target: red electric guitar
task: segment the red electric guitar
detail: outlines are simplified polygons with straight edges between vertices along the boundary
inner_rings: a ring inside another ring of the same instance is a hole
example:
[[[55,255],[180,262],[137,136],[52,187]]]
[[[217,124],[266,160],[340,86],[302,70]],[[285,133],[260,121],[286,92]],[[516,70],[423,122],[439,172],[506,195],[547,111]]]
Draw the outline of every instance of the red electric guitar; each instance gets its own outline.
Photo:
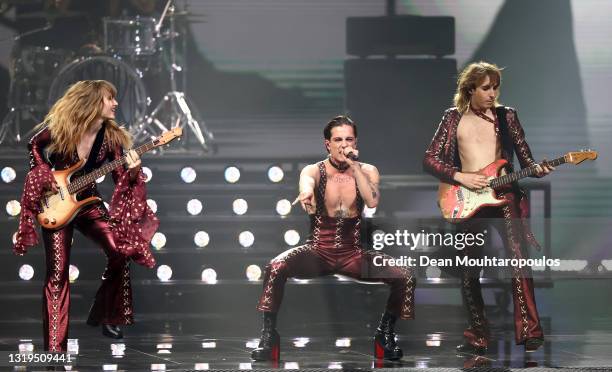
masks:
[[[483,207],[504,205],[507,201],[496,197],[495,189],[501,186],[535,174],[537,169],[534,165],[509,174],[501,174],[502,169],[508,162],[502,158],[490,164],[481,170],[476,172],[485,176],[489,179],[489,186],[478,190],[473,190],[459,184],[450,184],[442,182],[439,184],[438,195],[438,205],[444,218],[451,222],[456,223],[471,217]],[[546,162],[551,165],[555,166],[566,163],[578,164],[586,160],[595,160],[597,157],[597,152],[593,151],[582,151],[580,152],[570,152],[559,158]]]

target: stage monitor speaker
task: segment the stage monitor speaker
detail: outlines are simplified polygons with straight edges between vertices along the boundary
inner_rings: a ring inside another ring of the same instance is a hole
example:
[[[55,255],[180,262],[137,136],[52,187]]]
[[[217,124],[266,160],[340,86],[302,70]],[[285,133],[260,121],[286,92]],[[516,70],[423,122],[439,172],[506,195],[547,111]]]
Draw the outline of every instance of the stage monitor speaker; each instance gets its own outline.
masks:
[[[350,59],[345,62],[346,109],[358,126],[358,145],[361,160],[377,166],[381,173],[392,174],[421,174],[423,154],[432,138],[445,109],[452,105],[457,69],[455,59]]]
[[[348,54],[363,57],[373,55],[428,55],[441,57],[447,55],[454,54],[455,48],[454,17],[396,16],[384,16],[382,17],[347,17],[346,42]]]

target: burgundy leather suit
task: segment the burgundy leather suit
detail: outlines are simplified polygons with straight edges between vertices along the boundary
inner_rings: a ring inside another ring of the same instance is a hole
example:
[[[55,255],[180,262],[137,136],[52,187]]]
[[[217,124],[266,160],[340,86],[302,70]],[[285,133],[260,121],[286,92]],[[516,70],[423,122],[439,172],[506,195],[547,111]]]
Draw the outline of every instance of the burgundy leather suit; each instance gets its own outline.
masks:
[[[290,249],[277,256],[265,267],[263,289],[257,309],[266,312],[277,312],[280,306],[286,281],[289,277],[307,278],[335,274],[339,274],[363,281],[383,282],[390,286],[391,292],[387,302],[387,311],[403,319],[414,319],[414,290],[416,281],[411,271],[403,267],[375,266],[372,259],[377,256],[390,257],[381,253],[364,250],[361,245],[360,236],[361,215],[351,218],[330,217],[326,214],[325,203],[325,195],[327,176],[324,162],[318,162],[320,177],[315,193],[317,205],[315,214],[310,216],[311,222],[310,236],[305,245]],[[363,201],[356,188],[358,209],[362,213]]]
[[[525,241],[539,248],[526,222],[529,215],[528,201],[520,189],[514,187],[498,191],[498,196],[508,199],[509,203],[502,207],[486,208],[474,217],[481,218],[500,218],[505,232],[502,236],[509,258],[528,258],[524,248]],[[423,163],[424,170],[447,183],[456,183],[453,179],[454,174],[461,169],[457,140],[457,129],[462,115],[455,107],[446,110],[431,143],[426,151]],[[523,344],[527,338],[544,338],[535,302],[533,281],[530,268],[512,267],[512,289],[514,305],[515,340],[517,344]],[[469,326],[464,332],[465,340],[474,346],[487,347],[489,340],[489,328],[485,313],[479,278],[480,268],[462,270],[462,293],[469,317]],[[536,164],[525,138],[524,131],[520,123],[515,108],[505,108],[508,133],[515,153],[522,168]],[[512,151],[502,146],[502,158],[508,160],[507,172],[512,172]],[[496,116],[495,132],[499,144],[509,139],[502,138],[499,121]],[[479,255],[476,250],[464,249],[462,253],[471,257]],[[474,221],[466,227],[474,228]]]
[[[68,335],[70,296],[69,269],[73,233],[75,228],[99,245],[107,257],[107,265],[89,315],[88,323],[99,323],[117,325],[133,323],[132,296],[130,281],[129,255],[124,254],[117,244],[117,236],[113,232],[114,226],[105,207],[101,202],[82,208],[70,224],[58,230],[42,229],[42,233],[46,256],[47,271],[43,293],[43,312],[44,344],[45,350],[56,352],[66,351]],[[24,254],[27,246],[35,244],[37,239],[33,224],[33,216],[37,213],[35,204],[39,200],[42,183],[48,183],[50,166],[58,170],[67,169],[79,160],[76,152],[68,159],[61,159],[55,155],[45,156],[45,149],[51,142],[50,131],[46,128],[35,135],[29,143],[31,171],[26,179],[22,201],[23,206],[19,232],[15,250],[16,254]],[[77,172],[73,177],[100,167],[104,162],[113,160],[123,155],[122,149],[118,147],[111,148],[104,136],[104,125],[95,139],[101,142],[98,153],[90,153],[85,167]],[[118,188],[126,181],[130,182],[128,173],[122,166],[113,171],[112,176]],[[76,195],[79,200],[91,196],[100,196],[94,183]],[[138,181],[132,182],[131,189],[141,189],[145,193],[140,175]],[[140,208],[147,217],[153,217],[155,228],[157,228],[156,219],[139,201]],[[140,262],[148,266],[154,265],[154,260],[147,249],[143,257],[148,255],[146,263]],[[129,202],[113,195],[113,204],[123,205]],[[121,193],[132,200],[136,194],[124,188]]]

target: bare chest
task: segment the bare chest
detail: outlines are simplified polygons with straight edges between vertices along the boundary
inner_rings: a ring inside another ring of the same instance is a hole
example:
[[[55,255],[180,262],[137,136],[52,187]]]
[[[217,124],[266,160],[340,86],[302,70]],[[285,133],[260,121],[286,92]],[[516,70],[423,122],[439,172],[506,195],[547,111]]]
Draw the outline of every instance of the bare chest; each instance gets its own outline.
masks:
[[[473,116],[463,116],[460,121],[457,130],[457,137],[460,147],[469,146],[475,146],[488,148],[489,146],[493,151],[497,146],[497,137],[495,131],[495,125],[483,119]]]
[[[94,142],[96,137],[95,135],[90,136],[84,135],[78,145],[77,148],[79,159],[87,159],[89,156]]]
[[[329,216],[335,216],[346,217],[353,216],[356,212],[356,187],[355,178],[351,175],[340,173],[327,176],[325,192],[325,205]]]

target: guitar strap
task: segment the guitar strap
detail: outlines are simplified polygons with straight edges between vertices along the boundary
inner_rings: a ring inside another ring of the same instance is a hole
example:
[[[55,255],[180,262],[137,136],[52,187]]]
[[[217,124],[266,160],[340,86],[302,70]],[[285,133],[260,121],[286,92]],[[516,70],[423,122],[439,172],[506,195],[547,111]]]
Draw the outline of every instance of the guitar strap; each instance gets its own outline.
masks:
[[[509,132],[508,125],[506,117],[507,110],[504,106],[496,107],[496,113],[499,124],[499,128],[501,136],[502,144],[503,151],[507,154],[509,163],[513,165],[514,155],[514,148],[512,139]]]
[[[104,140],[105,130],[106,123],[103,123],[102,127],[98,132],[95,139],[91,149],[86,163],[82,169],[82,174],[86,174],[93,170],[94,170],[94,166],[100,150],[102,146]]]

